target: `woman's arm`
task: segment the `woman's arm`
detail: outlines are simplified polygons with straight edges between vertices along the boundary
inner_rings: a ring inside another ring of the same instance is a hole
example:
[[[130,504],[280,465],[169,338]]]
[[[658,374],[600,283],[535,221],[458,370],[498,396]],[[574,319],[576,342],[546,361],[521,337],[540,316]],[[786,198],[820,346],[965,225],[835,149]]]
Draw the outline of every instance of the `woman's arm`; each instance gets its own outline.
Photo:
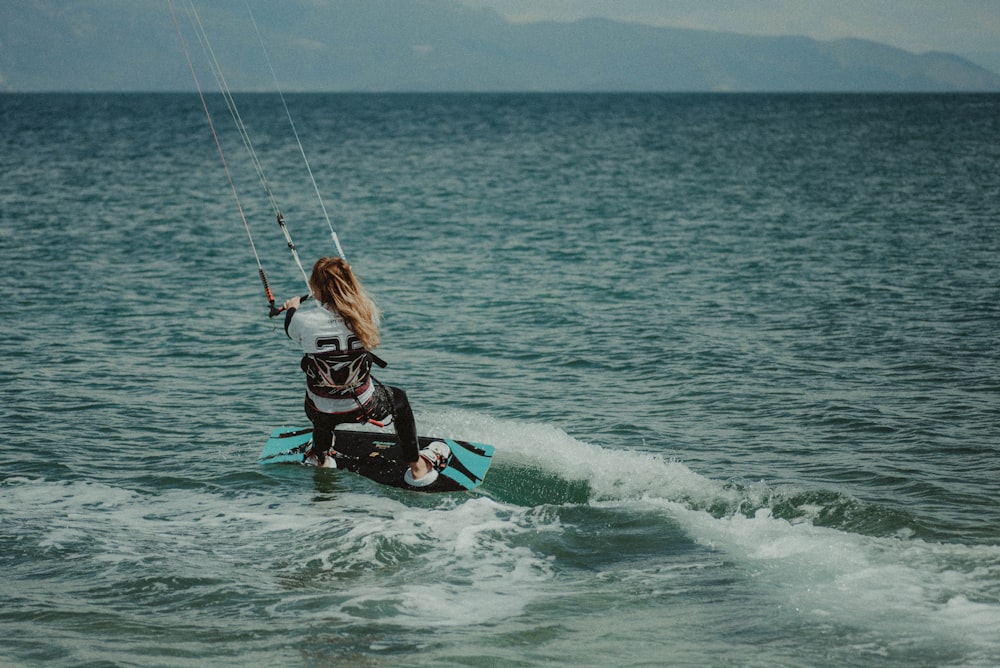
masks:
[[[284,324],[284,328],[286,335],[292,338],[289,329],[293,317],[302,300],[302,297],[293,297],[284,302],[283,309],[285,313]]]

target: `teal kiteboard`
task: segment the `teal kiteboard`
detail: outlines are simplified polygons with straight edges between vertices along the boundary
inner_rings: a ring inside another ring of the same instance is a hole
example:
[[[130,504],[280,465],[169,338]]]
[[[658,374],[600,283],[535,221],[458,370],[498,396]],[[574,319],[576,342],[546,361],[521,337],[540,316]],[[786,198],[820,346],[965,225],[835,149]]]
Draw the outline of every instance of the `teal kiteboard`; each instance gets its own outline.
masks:
[[[333,457],[337,468],[354,472],[381,484],[399,488],[425,492],[454,492],[474,489],[481,484],[489,468],[495,448],[490,445],[443,438],[419,437],[420,449],[436,441],[444,442],[451,452],[436,481],[424,487],[413,487],[404,482],[404,474],[408,467],[395,434],[350,430],[336,430]],[[306,453],[312,442],[312,428],[279,427],[273,430],[260,455],[258,463],[263,465],[289,463],[302,464]]]

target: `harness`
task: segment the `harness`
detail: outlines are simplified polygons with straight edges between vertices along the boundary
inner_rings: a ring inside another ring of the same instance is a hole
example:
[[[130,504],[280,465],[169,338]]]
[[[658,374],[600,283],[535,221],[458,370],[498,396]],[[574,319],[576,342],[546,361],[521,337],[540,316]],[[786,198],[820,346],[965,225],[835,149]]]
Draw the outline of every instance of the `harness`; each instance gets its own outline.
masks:
[[[303,355],[300,365],[306,375],[309,388],[317,395],[330,398],[341,398],[359,394],[370,381],[370,375],[372,360],[369,352],[362,348],[348,351],[333,351]]]
[[[369,415],[369,408],[359,399],[373,381],[371,370],[373,364],[385,369],[387,363],[373,353],[364,349],[359,340],[352,335],[347,342],[348,350],[340,350],[340,340],[334,338],[317,342],[326,347],[332,346],[333,350],[326,350],[322,352],[305,354],[300,363],[300,367],[305,373],[309,390],[318,396],[335,399],[352,398],[357,403],[359,411],[358,421],[379,423]]]

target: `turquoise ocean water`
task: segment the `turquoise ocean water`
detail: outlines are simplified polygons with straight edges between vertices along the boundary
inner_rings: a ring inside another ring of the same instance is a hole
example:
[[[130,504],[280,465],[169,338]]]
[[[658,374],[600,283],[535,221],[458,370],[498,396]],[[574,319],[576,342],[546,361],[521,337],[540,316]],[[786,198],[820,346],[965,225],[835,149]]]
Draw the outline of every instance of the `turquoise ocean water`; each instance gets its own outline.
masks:
[[[298,354],[267,314],[253,255],[196,95],[7,95],[0,96],[0,279],[4,300],[0,340],[0,665],[283,666],[995,666],[1000,657],[1000,96],[911,95],[291,95],[289,107],[345,251],[385,311],[382,381],[407,389],[422,433],[491,442],[499,451],[481,493],[428,496],[379,487],[348,473],[254,463],[271,427],[304,423]],[[305,263],[334,250],[279,98],[259,94],[236,99]],[[261,258],[279,300],[305,290],[230,120],[211,98],[222,140]]]

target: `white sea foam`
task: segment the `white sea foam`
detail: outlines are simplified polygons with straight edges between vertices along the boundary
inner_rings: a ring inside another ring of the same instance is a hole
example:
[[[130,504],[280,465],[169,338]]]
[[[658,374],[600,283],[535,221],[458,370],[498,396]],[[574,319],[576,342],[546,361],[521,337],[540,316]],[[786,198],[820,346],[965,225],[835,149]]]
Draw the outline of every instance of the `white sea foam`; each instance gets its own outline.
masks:
[[[415,617],[425,626],[447,626],[494,622],[516,616],[539,594],[536,585],[551,578],[550,559],[516,543],[520,534],[558,530],[558,523],[531,508],[507,506],[484,497],[410,505],[409,500],[345,492],[332,503],[301,503],[301,499],[245,498],[236,502],[204,491],[166,490],[152,496],[95,483],[36,480],[7,481],[3,504],[16,504],[18,517],[30,516],[43,534],[37,544],[45,550],[71,552],[83,563],[102,564],[111,570],[102,577],[127,580],[135,577],[232,579],[276,583],[298,582],[274,608],[303,618],[338,619],[345,624],[376,617],[383,623],[409,625]]]
[[[776,518],[765,504],[749,515],[735,511],[720,517],[704,509],[716,502],[736,508],[745,492],[731,490],[723,483],[699,475],[686,466],[651,454],[613,450],[582,442],[553,427],[502,421],[482,421],[451,416],[441,419],[442,426],[471,432],[471,437],[499,444],[498,463],[513,460],[589,484],[591,491],[590,505],[618,508],[625,506],[637,512],[662,512],[679,522],[692,539],[735,560],[748,578],[757,583],[781,615],[876,629],[913,636],[915,630],[944,642],[979,647],[988,655],[1000,649],[1000,606],[997,602],[1000,547],[925,542],[902,532],[894,537],[877,537],[815,525],[809,520],[821,510],[814,505],[803,509],[803,516],[792,521]],[[769,487],[756,502],[765,503]]]
[[[353,507],[355,503],[369,506],[370,513],[359,522],[339,513],[328,521],[337,538],[324,549],[303,555],[302,562],[309,565],[309,577],[339,586],[346,598],[316,614],[335,616],[344,621],[363,619],[377,613],[382,622],[407,624],[416,616],[424,625],[443,626],[494,622],[517,615],[537,596],[534,586],[550,578],[550,559],[516,543],[515,536],[530,532],[558,530],[549,519],[540,520],[531,508],[513,508],[482,497],[433,507],[410,506],[395,500],[344,497],[337,504]]]
[[[707,503],[722,498],[733,501],[739,498],[735,493],[727,492],[723,485],[699,475],[683,464],[669,461],[654,453],[613,450],[577,439],[555,426],[488,418],[471,412],[452,411],[431,415],[420,423],[431,432],[445,436],[495,444],[498,449],[493,461],[501,466],[506,462],[531,466],[554,473],[563,479],[588,483],[594,497],[600,499],[635,499],[650,496],[665,496],[669,498],[688,498]]]
[[[800,615],[820,622],[831,618],[845,624],[914,636],[915,631],[945,643],[967,643],[996,651],[1000,645],[995,629],[1000,628],[1000,606],[996,601],[996,578],[982,579],[982,570],[1000,571],[1000,547],[929,543],[920,540],[866,536],[804,523],[793,524],[774,517],[764,508],[751,517],[736,515],[720,519],[670,503],[667,509],[671,516],[680,519],[694,538],[738,560],[749,576],[760,582],[784,615]]]
[[[94,578],[120,583],[153,578],[136,590],[136,597],[168,597],[184,578],[244,583],[248,590],[268,592],[265,604],[273,613],[326,624],[378,623],[442,628],[499,623],[519,618],[534,604],[565,593],[556,558],[532,547],[539,535],[566,531],[557,508],[501,502],[488,496],[430,497],[341,490],[324,503],[310,498],[312,472],[302,471],[303,492],[274,497],[265,489],[234,498],[211,489],[159,489],[153,494],[99,482],[17,477],[3,481],[0,510],[6,522],[20,522],[25,541],[33,535],[38,550],[108,569]],[[654,518],[659,515],[680,526],[690,539],[733,563],[769,613],[787,624],[810,623],[873,629],[883,636],[924,636],[943,646],[962,647],[966,656],[994,656],[1000,645],[991,629],[1000,628],[1000,607],[996,603],[1000,548],[870,536],[811,524],[817,508],[792,522],[774,516],[766,505],[749,515],[737,511],[721,516],[706,509],[716,500],[732,506],[741,494],[684,466],[650,454],[616,450],[582,442],[555,428],[483,418],[474,414],[447,414],[430,421],[434,433],[497,444],[496,466],[528,466],[589,486],[588,507]],[[624,584],[648,597],[684,595],[690,564],[635,562],[625,556],[628,565],[595,574],[592,593]]]

